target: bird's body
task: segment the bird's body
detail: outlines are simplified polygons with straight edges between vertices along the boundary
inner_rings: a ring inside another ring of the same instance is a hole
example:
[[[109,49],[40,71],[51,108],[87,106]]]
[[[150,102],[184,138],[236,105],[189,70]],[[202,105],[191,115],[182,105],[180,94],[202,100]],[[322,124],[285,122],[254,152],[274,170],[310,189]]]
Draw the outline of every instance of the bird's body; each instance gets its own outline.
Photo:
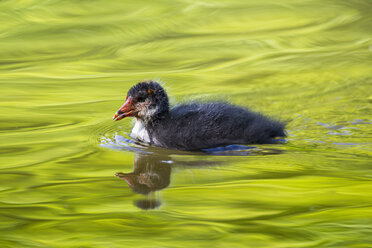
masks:
[[[141,83],[132,88],[128,93],[129,98],[142,100],[142,94],[138,97],[130,95],[135,95],[137,91],[144,91],[148,93],[147,99],[140,103],[138,107],[124,108],[125,104],[118,112],[114,118],[119,118],[126,113],[136,112],[137,121],[132,131],[132,137],[142,142],[157,146],[181,150],[198,150],[233,144],[254,144],[273,143],[275,137],[285,136],[284,129],[284,124],[266,117],[261,114],[250,111],[245,108],[221,102],[194,103],[179,105],[169,109],[167,95],[161,86],[153,82],[149,83]],[[159,98],[154,94],[161,93]],[[146,110],[142,106],[148,106]],[[152,113],[147,116],[146,113]]]

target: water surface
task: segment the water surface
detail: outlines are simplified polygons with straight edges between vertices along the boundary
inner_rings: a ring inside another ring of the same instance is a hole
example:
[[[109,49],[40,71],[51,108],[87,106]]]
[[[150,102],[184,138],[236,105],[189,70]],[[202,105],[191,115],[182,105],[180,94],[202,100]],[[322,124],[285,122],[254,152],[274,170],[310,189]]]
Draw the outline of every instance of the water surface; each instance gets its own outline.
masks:
[[[372,144],[372,30],[372,2],[367,0],[339,1],[324,0],[290,1],[147,1],[0,1],[0,140],[0,247],[9,247],[259,247],[372,247],[372,171],[371,166]],[[245,150],[217,154],[180,152],[134,145],[119,137],[126,137],[131,128],[132,120],[112,121],[112,115],[122,104],[127,90],[135,83],[147,79],[163,81],[173,105],[193,99],[223,99],[288,122],[286,143],[271,145],[257,145]]]

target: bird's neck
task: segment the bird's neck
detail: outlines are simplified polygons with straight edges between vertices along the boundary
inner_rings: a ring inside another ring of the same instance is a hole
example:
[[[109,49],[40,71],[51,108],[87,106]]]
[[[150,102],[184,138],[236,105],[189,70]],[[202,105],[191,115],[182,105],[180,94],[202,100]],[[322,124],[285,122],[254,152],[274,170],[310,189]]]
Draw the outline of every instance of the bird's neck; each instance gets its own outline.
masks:
[[[141,121],[144,127],[147,129],[151,128],[160,124],[160,123],[168,118],[169,118],[169,110],[167,110],[165,111],[159,112],[155,114],[150,117],[146,118],[139,118],[138,122],[139,121]]]

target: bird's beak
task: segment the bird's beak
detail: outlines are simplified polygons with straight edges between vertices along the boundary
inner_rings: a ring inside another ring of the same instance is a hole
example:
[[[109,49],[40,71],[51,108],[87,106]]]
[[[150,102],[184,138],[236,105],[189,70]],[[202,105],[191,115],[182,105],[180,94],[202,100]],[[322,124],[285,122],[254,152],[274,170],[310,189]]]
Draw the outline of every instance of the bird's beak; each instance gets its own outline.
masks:
[[[126,100],[122,107],[117,111],[113,117],[113,120],[116,121],[123,119],[123,118],[133,116],[135,113],[135,109],[133,105],[133,98],[129,96]]]
[[[115,174],[116,177],[124,179],[128,184],[131,188],[133,188],[135,183],[135,175],[132,173],[125,173],[119,172]]]

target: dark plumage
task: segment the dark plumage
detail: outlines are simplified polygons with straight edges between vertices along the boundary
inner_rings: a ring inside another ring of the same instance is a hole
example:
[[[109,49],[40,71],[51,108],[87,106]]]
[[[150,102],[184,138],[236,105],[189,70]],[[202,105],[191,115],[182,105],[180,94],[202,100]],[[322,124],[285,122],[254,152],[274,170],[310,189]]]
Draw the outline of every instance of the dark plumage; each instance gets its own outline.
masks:
[[[183,104],[169,109],[168,97],[165,91],[158,83],[149,81],[137,84],[128,91],[127,98],[125,103],[114,116],[115,121],[128,116],[133,116],[137,117],[137,122],[132,131],[132,136],[139,140],[150,144],[167,148],[172,148],[182,150],[198,150],[233,144],[254,144],[273,143],[275,137],[285,136],[283,123],[273,120],[258,113],[253,112],[241,107],[226,103],[220,102],[197,103]]]

